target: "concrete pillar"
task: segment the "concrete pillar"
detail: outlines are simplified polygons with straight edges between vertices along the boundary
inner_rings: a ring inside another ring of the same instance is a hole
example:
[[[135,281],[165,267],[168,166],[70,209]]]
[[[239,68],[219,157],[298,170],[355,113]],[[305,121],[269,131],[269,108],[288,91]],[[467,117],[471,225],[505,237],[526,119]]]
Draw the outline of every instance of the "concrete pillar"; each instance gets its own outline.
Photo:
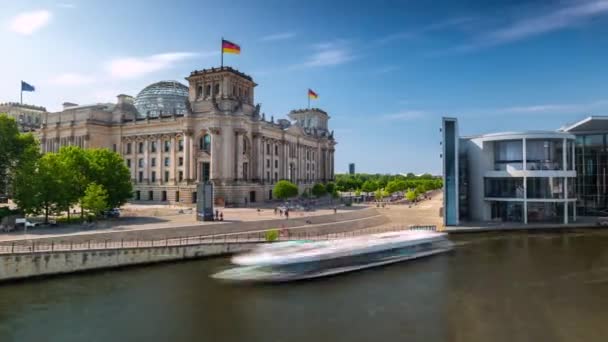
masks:
[[[242,151],[241,147],[243,136],[242,132],[236,129],[234,132],[234,168],[233,173],[234,177],[233,178],[237,181],[242,179],[242,172],[238,172],[241,168],[242,155]]]
[[[188,181],[190,177],[190,163],[191,165],[190,158],[191,158],[190,151],[191,151],[190,146],[190,142],[192,139],[190,135],[190,133],[186,132],[183,133],[184,145],[184,149],[183,154],[184,164],[183,168],[184,172],[184,180]]]
[[[162,137],[163,136],[158,136],[157,139],[157,154],[158,176],[158,180],[159,178],[161,184],[164,184],[164,161],[163,157],[164,145],[164,141]]]
[[[147,138],[144,141],[144,179],[147,181],[151,180],[150,179],[150,166],[149,147],[150,143],[149,142],[149,137],[145,137]]]
[[[170,181],[172,181],[174,185],[175,184],[177,180],[177,161],[176,152],[178,147],[176,134],[171,137],[170,162],[170,170],[171,172],[170,177]]]
[[[213,128],[209,130],[211,137],[211,162],[210,179],[215,181],[218,180],[222,180],[221,173],[223,168],[228,167],[225,159],[222,164],[222,157],[220,156],[220,152],[223,145],[223,140],[230,140],[224,138],[221,134],[228,134],[225,132],[221,132],[219,128]],[[202,165],[199,165],[197,176],[200,180],[200,175],[202,171]]]

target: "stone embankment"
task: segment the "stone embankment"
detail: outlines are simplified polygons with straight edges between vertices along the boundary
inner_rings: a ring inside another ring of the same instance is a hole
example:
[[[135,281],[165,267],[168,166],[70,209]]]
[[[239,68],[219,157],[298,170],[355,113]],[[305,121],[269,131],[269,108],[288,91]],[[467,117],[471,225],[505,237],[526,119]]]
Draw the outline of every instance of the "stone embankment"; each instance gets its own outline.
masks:
[[[74,235],[32,240],[7,241],[0,244],[0,281],[12,280],[93,270],[182,260],[227,254],[247,250],[264,241],[264,232],[269,229],[275,229],[279,227],[277,220],[268,221],[227,223],[197,227],[186,227],[180,231],[180,236],[175,236],[175,228],[146,231],[133,231],[104,234]],[[350,212],[306,218],[280,221],[291,238],[329,238],[357,234],[361,230],[386,224],[389,220],[372,208]],[[221,229],[224,234],[208,234]],[[225,234],[229,230],[236,230],[237,232]]]

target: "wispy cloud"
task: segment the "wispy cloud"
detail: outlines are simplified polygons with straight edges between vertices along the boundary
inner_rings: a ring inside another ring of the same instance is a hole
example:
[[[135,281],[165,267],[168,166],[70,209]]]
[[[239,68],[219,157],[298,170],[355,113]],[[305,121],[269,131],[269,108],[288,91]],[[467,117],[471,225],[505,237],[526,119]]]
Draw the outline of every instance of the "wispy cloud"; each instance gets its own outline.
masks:
[[[155,72],[171,68],[177,63],[190,58],[203,55],[208,56],[218,54],[216,53],[207,53],[203,54],[191,52],[171,52],[169,53],[165,53],[142,57],[129,57],[116,59],[109,62],[106,67],[107,70],[113,78],[124,79],[130,79],[140,77]]]
[[[76,5],[72,3],[57,3],[57,7],[71,9],[76,8]]]
[[[408,121],[418,119],[429,115],[430,113],[424,111],[418,110],[405,110],[396,113],[384,115],[383,114],[382,119],[392,121]]]
[[[287,40],[292,38],[296,36],[297,35],[293,32],[285,32],[281,33],[278,33],[265,36],[260,39],[262,41],[274,41]]]
[[[608,14],[608,0],[583,0],[579,1],[565,2],[569,5],[564,5],[550,10],[517,18],[502,26],[484,32],[475,37],[472,42],[464,44],[436,53],[438,55],[457,53],[463,53],[513,42],[582,24],[586,21],[594,17]]]
[[[385,36],[381,37],[374,42],[380,44],[385,44],[399,40],[403,40],[412,39],[419,37],[425,34],[430,32],[444,30],[450,28],[456,27],[466,23],[472,21],[473,19],[469,17],[460,17],[456,18],[453,18],[443,21],[432,23],[428,25],[413,29],[389,34]]]
[[[56,76],[52,78],[48,82],[49,84],[61,86],[77,86],[90,84],[94,82],[95,80],[93,77],[76,73],[65,73]]]
[[[38,11],[24,12],[19,14],[10,20],[9,26],[9,30],[16,33],[24,35],[30,35],[34,33],[44,27],[50,22],[52,15],[51,11],[45,10],[36,10]]]
[[[314,44],[313,47],[314,52],[307,60],[302,63],[292,66],[292,68],[311,67],[320,67],[340,65],[350,61],[355,58],[351,50],[346,41],[338,40],[332,42],[325,42]]]
[[[585,103],[557,104],[538,104],[523,106],[516,106],[500,108],[495,108],[487,110],[481,110],[478,112],[482,112],[498,114],[519,114],[523,115],[546,114],[555,114],[572,113],[576,114],[589,113],[595,110],[604,109],[608,109],[608,100],[603,99]]]

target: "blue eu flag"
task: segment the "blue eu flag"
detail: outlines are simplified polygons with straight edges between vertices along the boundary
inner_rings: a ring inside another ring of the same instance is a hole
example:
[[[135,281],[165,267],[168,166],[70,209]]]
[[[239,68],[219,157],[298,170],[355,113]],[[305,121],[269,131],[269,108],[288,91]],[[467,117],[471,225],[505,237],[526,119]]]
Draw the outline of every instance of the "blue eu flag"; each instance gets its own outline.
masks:
[[[21,81],[21,91],[35,92],[35,87],[23,81]]]

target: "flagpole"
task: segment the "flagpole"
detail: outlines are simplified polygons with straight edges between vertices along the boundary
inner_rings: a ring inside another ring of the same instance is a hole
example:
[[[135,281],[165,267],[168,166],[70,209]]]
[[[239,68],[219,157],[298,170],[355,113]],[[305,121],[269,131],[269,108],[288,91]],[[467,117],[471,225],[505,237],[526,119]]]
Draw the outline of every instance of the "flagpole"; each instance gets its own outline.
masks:
[[[22,98],[23,90],[23,81],[21,81],[21,85],[20,90],[21,88],[20,95],[20,103],[22,106],[23,102]]]
[[[308,109],[310,109],[310,94],[307,94],[308,102]]]
[[[223,68],[223,54],[224,56],[223,47],[223,42],[224,40],[222,36],[221,47],[221,68]]]

